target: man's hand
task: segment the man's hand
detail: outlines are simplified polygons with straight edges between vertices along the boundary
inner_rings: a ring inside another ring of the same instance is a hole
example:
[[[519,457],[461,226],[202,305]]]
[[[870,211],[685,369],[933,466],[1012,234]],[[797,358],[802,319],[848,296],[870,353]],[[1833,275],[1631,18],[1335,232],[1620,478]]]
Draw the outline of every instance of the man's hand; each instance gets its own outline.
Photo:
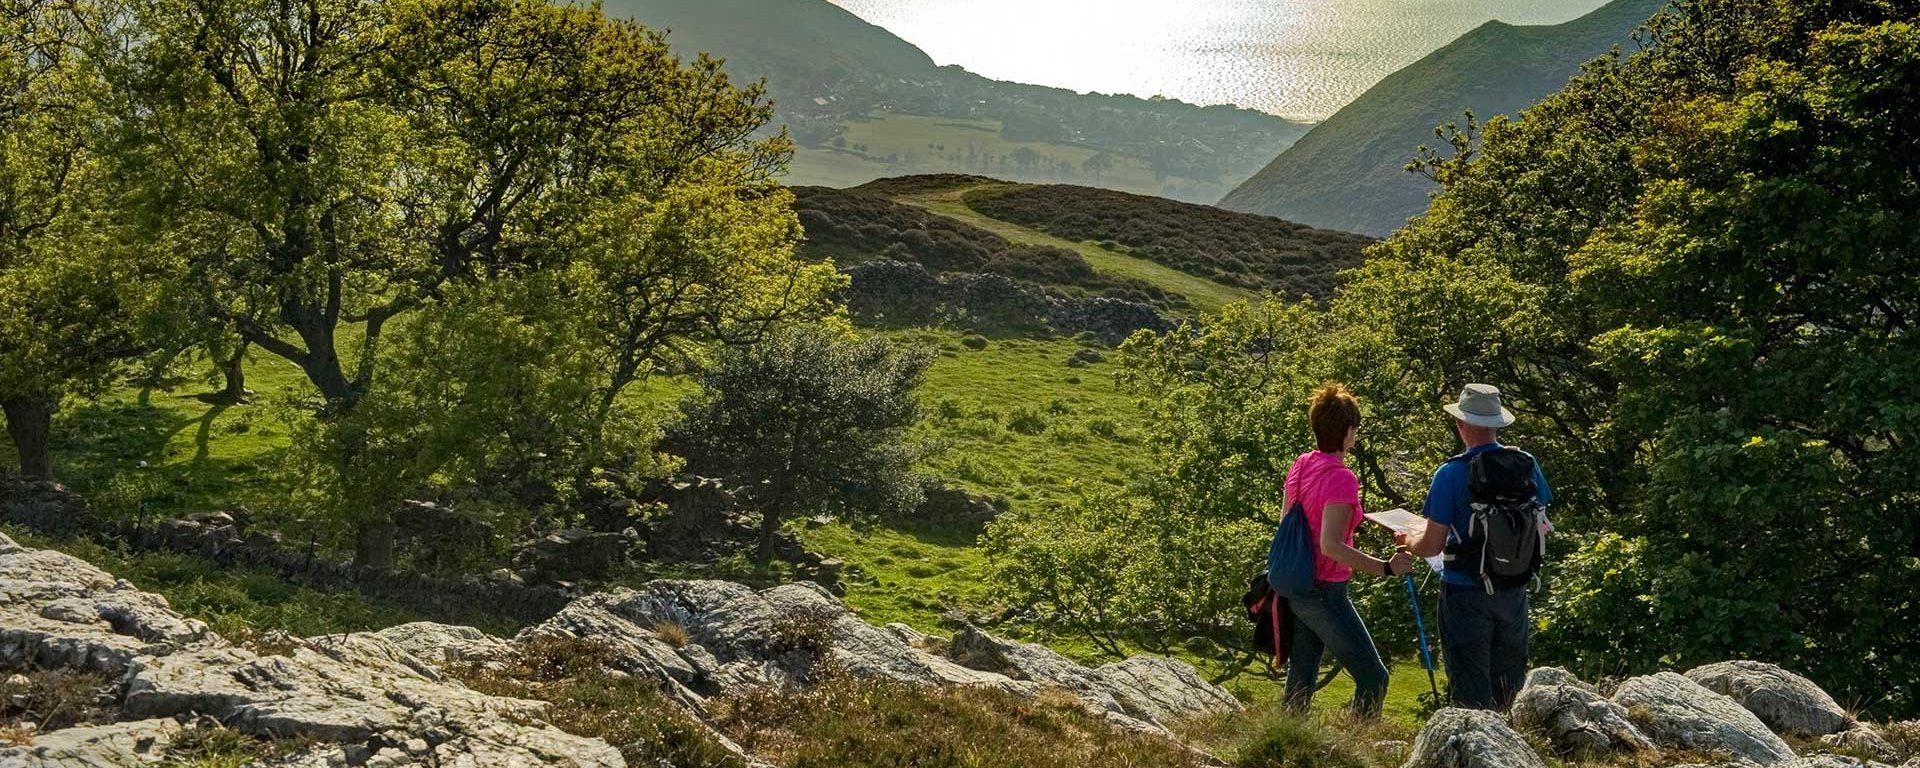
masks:
[[[1395,544],[1401,547],[1410,547],[1412,540],[1408,533],[1401,531],[1396,531],[1392,534],[1392,538]]]

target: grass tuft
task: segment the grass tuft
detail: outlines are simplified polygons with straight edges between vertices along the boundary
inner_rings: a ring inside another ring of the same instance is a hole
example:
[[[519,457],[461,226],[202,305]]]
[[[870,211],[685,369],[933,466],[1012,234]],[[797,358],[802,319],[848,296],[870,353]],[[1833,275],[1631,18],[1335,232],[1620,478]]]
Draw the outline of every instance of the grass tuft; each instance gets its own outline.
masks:
[[[1064,694],[1030,698],[988,688],[931,688],[833,675],[807,691],[761,690],[722,699],[715,704],[714,719],[721,730],[751,751],[786,768],[1080,768],[1091,765],[1139,768],[1195,768],[1204,764],[1194,752],[1160,737],[1119,731],[1086,711],[1078,701]]]
[[[663,620],[654,625],[653,630],[654,635],[661,641],[674,648],[681,648],[691,644],[692,640],[689,632],[685,626],[677,621]]]
[[[549,702],[546,720],[560,730],[580,736],[597,737],[617,747],[629,765],[671,765],[683,768],[745,768],[744,762],[727,750],[705,727],[667,698],[653,680],[612,672],[610,666],[617,654],[603,642],[574,638],[544,636],[532,638],[503,663],[495,666],[467,665],[448,670],[468,686],[483,693]]]

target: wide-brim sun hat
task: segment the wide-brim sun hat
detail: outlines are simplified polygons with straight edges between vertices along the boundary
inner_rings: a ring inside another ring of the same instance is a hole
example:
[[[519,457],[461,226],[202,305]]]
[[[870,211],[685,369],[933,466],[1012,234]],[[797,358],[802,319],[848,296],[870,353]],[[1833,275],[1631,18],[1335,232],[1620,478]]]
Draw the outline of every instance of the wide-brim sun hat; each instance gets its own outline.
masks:
[[[1457,402],[1444,404],[1443,409],[1458,420],[1471,425],[1488,428],[1504,428],[1514,423],[1515,419],[1512,413],[1502,406],[1500,389],[1487,384],[1474,383],[1464,386]]]

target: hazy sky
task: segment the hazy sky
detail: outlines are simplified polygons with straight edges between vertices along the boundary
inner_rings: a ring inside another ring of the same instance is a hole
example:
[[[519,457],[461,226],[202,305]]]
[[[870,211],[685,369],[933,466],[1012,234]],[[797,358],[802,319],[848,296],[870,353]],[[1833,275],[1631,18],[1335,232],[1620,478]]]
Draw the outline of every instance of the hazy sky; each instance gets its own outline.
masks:
[[[1565,22],[1603,4],[1603,0],[831,0],[922,48],[941,64],[958,64],[987,77],[1101,92],[1164,95],[1202,104],[1231,103],[1301,119],[1323,119],[1380,79],[1492,18],[1523,25]]]

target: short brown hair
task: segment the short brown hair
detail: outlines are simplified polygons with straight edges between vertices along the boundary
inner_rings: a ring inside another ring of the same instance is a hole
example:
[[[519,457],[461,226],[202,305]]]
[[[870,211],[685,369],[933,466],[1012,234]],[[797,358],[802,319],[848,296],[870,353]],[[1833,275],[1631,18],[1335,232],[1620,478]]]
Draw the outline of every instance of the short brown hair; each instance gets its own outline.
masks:
[[[1361,414],[1357,399],[1340,383],[1330,382],[1317,389],[1312,396],[1308,417],[1319,451],[1338,452],[1345,448],[1345,440],[1349,430],[1361,424]]]

